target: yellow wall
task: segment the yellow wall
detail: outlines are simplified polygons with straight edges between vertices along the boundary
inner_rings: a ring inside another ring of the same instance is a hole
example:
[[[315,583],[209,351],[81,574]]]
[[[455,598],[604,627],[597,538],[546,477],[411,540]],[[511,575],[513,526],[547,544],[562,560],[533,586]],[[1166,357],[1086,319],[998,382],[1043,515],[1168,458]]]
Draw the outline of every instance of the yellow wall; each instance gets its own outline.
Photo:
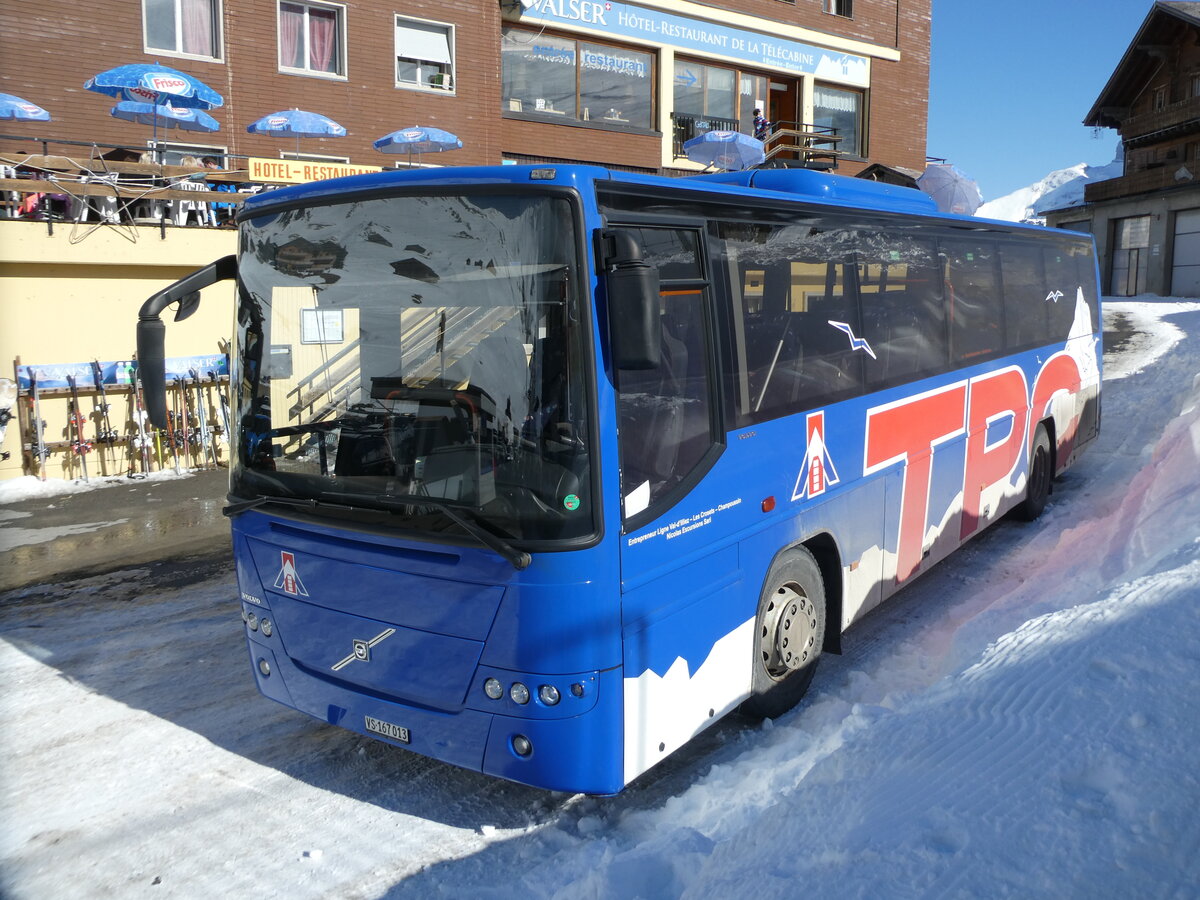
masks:
[[[68,223],[55,223],[52,236],[44,223],[0,220],[0,378],[15,379],[14,361],[19,356],[22,364],[47,365],[128,359],[135,353],[135,330],[138,309],[148,296],[198,267],[236,251],[235,229],[167,227],[164,239],[158,227],[103,226],[91,231]],[[167,357],[216,354],[219,340],[231,337],[234,296],[232,281],[205,290],[199,311],[184,323],[171,323],[172,310],[165,312]],[[14,411],[1,448],[11,455],[0,463],[0,480],[23,474],[20,427]],[[49,441],[66,439],[67,400],[53,398],[41,404]],[[90,474],[121,472],[129,461],[103,447],[87,455]],[[69,453],[55,453],[47,465],[49,477],[79,477],[79,466]],[[110,416],[114,429],[126,433],[136,430],[122,398],[112,398]],[[81,397],[85,439],[95,434],[91,395]]]

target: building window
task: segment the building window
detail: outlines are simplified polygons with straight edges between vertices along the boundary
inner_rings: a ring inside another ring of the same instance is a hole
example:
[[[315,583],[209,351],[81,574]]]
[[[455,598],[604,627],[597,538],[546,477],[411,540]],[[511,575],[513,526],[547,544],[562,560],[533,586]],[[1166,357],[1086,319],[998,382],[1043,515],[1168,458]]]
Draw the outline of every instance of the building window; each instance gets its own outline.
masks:
[[[1153,108],[1155,111],[1162,110],[1166,105],[1167,92],[1165,87],[1162,87],[1154,89],[1153,102]]]
[[[453,90],[453,26],[396,17],[396,81],[398,86],[428,88],[447,91]]]
[[[146,50],[151,50],[212,59],[219,57],[221,12],[220,0],[143,0],[143,18]]]
[[[823,0],[824,12],[845,17],[852,17],[852,0]]]
[[[313,74],[341,76],[345,74],[343,45],[345,32],[344,7],[310,3],[280,2],[279,7],[279,57],[281,69]]]
[[[571,119],[607,125],[650,130],[654,120],[653,97],[654,76],[652,55],[625,48],[546,35],[540,32],[506,29],[502,35],[502,111],[525,114],[549,120]]]
[[[836,133],[841,139],[836,148],[842,153],[854,157],[865,157],[866,151],[862,126],[863,106],[863,93],[859,91],[840,89],[822,85],[815,85],[813,97],[813,125],[836,129]]]
[[[674,79],[674,112],[677,132],[682,127],[687,131],[684,140],[707,130],[737,130],[749,134],[754,134],[754,109],[762,109],[765,115],[769,114],[768,102],[769,84],[765,76],[676,58]]]
[[[207,157],[212,157],[219,161],[223,159],[227,148],[198,144],[190,144],[159,141],[157,148],[157,161],[163,164],[170,165],[196,166],[201,165],[201,160]]]
[[[293,151],[279,151],[279,159],[306,162],[346,164],[350,162],[349,157],[317,154]]]

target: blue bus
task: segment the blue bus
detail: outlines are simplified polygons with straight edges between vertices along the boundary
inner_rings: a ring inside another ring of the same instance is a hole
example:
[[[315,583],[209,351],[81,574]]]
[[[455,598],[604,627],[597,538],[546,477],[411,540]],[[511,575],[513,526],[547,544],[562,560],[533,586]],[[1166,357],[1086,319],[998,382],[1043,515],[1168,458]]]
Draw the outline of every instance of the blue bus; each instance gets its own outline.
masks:
[[[942,214],[920,192],[806,170],[776,168],[668,179],[574,164],[386,172],[283,188],[251,198],[239,215],[240,249],[146,300],[138,324],[139,359],[151,420],[163,422],[163,309],[178,302],[177,320],[194,311],[202,286],[236,279],[236,335],[232,355],[234,441],[227,508],[252,673],[265,696],[327,722],[455,765],[547,789],[611,795],[732,710],[773,718],[803,696],[822,653],[839,651],[845,629],[1000,516],[1037,517],[1060,474],[1098,433],[1101,353],[1097,270],[1090,236]]]

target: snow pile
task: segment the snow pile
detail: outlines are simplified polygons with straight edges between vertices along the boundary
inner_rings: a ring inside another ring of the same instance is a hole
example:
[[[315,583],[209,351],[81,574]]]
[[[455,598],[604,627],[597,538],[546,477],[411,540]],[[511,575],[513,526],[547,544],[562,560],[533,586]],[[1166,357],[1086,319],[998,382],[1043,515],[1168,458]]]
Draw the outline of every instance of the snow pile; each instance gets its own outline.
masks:
[[[1093,166],[1083,163],[1052,172],[1036,183],[985,203],[976,212],[976,216],[989,219],[1037,224],[1044,224],[1042,214],[1046,211],[1081,205],[1084,201],[1084,188],[1087,183],[1120,177],[1123,173],[1123,162],[1119,155],[1114,161],[1103,166]]]
[[[1200,614],[1200,303],[1131,301],[1106,305],[1106,316],[1151,337],[1125,340],[1107,358],[1102,437],[1057,487],[1043,518],[1034,524],[1005,521],[982,534],[846,634],[846,655],[824,659],[809,698],[793,712],[759,727],[727,719],[611,799],[549,794],[466,772],[333,728],[266,701],[253,688],[231,577],[225,572],[175,590],[137,571],[0,597],[0,722],[0,895],[22,898],[255,896],[324,897],[667,898],[832,896],[1194,897],[1200,826],[1196,748],[1200,743]]]
[[[50,498],[70,494],[75,494],[108,487],[178,479],[190,477],[194,473],[186,469],[177,474],[172,470],[162,470],[137,477],[134,481],[127,476],[93,476],[89,481],[52,478],[43,481],[35,476],[22,476],[0,482],[0,506],[30,499]]]

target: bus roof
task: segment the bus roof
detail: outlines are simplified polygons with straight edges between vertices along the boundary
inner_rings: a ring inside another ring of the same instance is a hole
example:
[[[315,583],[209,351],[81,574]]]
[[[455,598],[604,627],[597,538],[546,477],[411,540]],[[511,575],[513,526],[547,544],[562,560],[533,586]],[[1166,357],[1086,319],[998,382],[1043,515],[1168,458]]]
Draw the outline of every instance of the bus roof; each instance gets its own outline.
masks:
[[[288,186],[254,195],[245,202],[246,213],[281,203],[327,202],[341,195],[402,187],[471,186],[491,186],[534,183],[545,186],[571,187],[583,192],[601,181],[744,197],[757,195],[767,199],[800,199],[825,205],[931,217],[1015,230],[1031,229],[1044,230],[1041,226],[999,221],[939,212],[932,198],[919,190],[857,178],[801,168],[756,169],[675,177],[616,170],[584,164],[547,164],[399,169]]]

